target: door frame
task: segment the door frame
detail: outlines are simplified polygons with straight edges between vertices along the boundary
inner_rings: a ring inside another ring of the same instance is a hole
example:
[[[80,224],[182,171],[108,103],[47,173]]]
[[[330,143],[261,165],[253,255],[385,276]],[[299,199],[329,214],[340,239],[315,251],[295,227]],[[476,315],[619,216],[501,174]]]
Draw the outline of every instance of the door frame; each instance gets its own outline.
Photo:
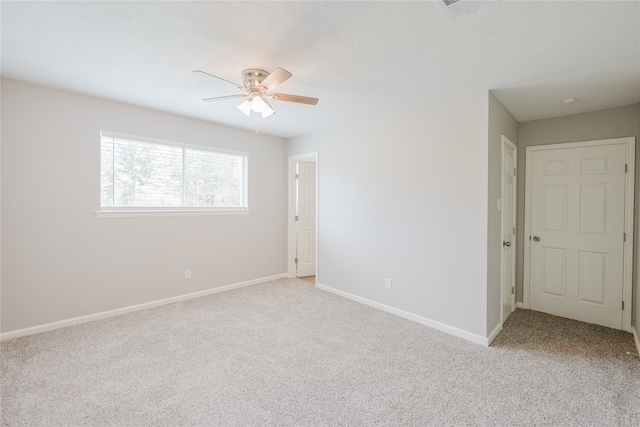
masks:
[[[316,220],[315,227],[315,263],[316,267],[315,269],[316,285],[318,282],[319,260],[318,244],[319,240],[318,233],[319,229],[319,158],[318,152],[288,156],[288,217],[287,221],[288,227],[287,273],[288,278],[296,278],[296,267],[295,263],[296,251],[296,223],[295,219],[297,195],[296,192],[296,163],[300,160],[306,160],[315,161],[316,165],[316,187],[315,196],[316,200],[315,209]]]
[[[504,249],[502,246],[503,237],[505,233],[504,226],[504,212],[503,214],[505,196],[504,192],[505,174],[504,155],[506,145],[514,151],[515,163],[517,165],[518,153],[517,149],[518,147],[504,135],[502,135],[501,140],[502,141],[501,148],[502,157],[501,164],[502,169],[501,176],[501,201],[503,202],[501,208],[501,236],[500,240],[501,244],[501,292],[500,315],[501,323],[504,323],[504,306],[503,299],[507,289],[505,289],[507,285],[504,279]],[[513,285],[514,289],[514,293],[512,297],[511,313],[515,308],[515,287],[517,279],[516,271],[517,267],[517,237],[518,233],[516,231],[513,235],[512,245],[514,264],[514,281]],[[514,175],[514,188],[513,186],[515,217],[517,223],[517,171]]]
[[[625,218],[624,228],[626,235],[626,240],[623,244],[623,288],[622,293],[625,307],[622,313],[622,330],[631,331],[631,315],[633,308],[632,292],[633,282],[633,250],[635,237],[634,232],[634,195],[635,173],[635,137],[623,137],[619,138],[605,139],[533,146],[526,147],[525,207],[525,223],[522,237],[524,246],[523,273],[523,308],[530,309],[530,303],[531,243],[529,239],[531,234],[532,186],[532,170],[531,163],[534,152],[559,149],[577,148],[621,144],[625,144],[625,162],[627,166],[627,172],[625,176],[625,204],[624,208]]]

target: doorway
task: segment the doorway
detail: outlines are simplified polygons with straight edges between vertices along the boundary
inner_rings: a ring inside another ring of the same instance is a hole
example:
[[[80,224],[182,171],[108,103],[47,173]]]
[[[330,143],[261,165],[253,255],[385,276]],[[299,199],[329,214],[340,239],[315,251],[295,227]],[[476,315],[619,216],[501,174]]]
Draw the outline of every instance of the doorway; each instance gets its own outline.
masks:
[[[524,307],[539,311],[627,331],[631,329],[634,176],[635,137],[527,147],[526,155],[527,172],[526,181],[525,217]]]
[[[319,169],[317,152],[302,155],[289,156],[289,212],[288,229],[289,233],[288,254],[288,277],[297,277],[312,283],[317,283],[318,258],[317,244],[318,226],[318,181]]]

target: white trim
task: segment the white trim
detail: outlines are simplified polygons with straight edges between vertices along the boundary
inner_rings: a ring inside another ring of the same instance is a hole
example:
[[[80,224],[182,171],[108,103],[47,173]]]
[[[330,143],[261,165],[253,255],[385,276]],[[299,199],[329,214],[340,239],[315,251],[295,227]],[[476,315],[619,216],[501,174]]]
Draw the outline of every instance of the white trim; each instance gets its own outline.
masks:
[[[531,162],[530,147],[525,147],[525,169],[526,167],[524,197],[525,201],[524,220],[524,227],[521,233],[524,248],[523,259],[523,295],[522,308],[529,309],[530,305],[529,291],[530,287],[530,254],[531,244],[527,237],[531,235],[531,217],[530,219],[532,185],[531,181],[532,177],[531,170]]]
[[[531,227],[531,220],[530,216],[532,191],[531,172],[532,153],[536,151],[542,151],[571,148],[601,146],[619,144],[626,144],[626,163],[629,169],[626,175],[625,210],[625,231],[628,237],[623,247],[623,260],[624,264],[623,279],[623,299],[628,307],[622,313],[622,330],[631,331],[632,292],[633,252],[634,241],[636,237],[633,230],[634,208],[635,156],[635,137],[616,138],[534,146],[526,147],[525,212],[525,226],[523,232],[524,251],[523,302],[523,308],[530,309],[530,243],[526,236],[530,235]]]
[[[111,218],[134,217],[153,217],[176,216],[197,216],[220,215],[246,215],[252,212],[248,209],[243,209],[241,210],[154,210],[109,210],[95,211],[96,216],[99,218]]]
[[[638,354],[640,354],[640,336],[639,338],[638,333],[635,328],[635,327],[632,326],[631,329],[632,334],[633,334],[636,347]]]
[[[623,255],[625,268],[624,272],[623,287],[623,301],[626,301],[626,307],[623,314],[622,328],[630,332],[632,327],[633,293],[633,271],[634,259],[633,257],[635,237],[634,228],[635,204],[635,137],[621,138],[626,140],[626,162],[627,166],[626,183],[625,208],[625,230],[628,237],[623,247]]]
[[[521,302],[516,302],[516,308],[518,308],[523,309],[524,307],[523,303]]]
[[[286,273],[270,276],[218,287],[205,290],[149,302],[97,313],[72,318],[27,328],[6,332],[0,334],[0,341],[3,341],[15,338],[53,330],[84,323],[120,315],[135,311],[143,310],[159,306],[191,299],[250,286],[287,277]]]
[[[361,297],[318,283],[315,285],[319,289],[333,293],[340,296],[369,306],[398,316],[424,325],[463,339],[485,346],[489,345],[490,341],[488,338],[433,320],[402,310],[374,301]]]
[[[298,160],[315,160],[316,164],[316,223],[315,227],[316,239],[316,248],[315,252],[316,258],[316,280],[317,282],[319,267],[319,249],[319,190],[320,186],[319,179],[319,152],[317,152],[289,156],[288,169],[288,218],[287,222],[288,226],[287,274],[290,279],[296,277],[296,268],[295,264],[296,244],[295,221],[296,190],[295,181],[295,165]]]

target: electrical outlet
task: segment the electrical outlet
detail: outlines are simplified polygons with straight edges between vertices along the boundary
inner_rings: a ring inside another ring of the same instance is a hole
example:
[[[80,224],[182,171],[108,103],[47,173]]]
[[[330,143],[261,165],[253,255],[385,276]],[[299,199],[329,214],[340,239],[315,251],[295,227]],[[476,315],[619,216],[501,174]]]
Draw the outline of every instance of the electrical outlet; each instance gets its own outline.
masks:
[[[391,290],[392,288],[392,280],[390,279],[386,279],[385,284],[385,288]]]
[[[185,269],[184,274],[184,279],[190,279],[191,277],[191,269]]]

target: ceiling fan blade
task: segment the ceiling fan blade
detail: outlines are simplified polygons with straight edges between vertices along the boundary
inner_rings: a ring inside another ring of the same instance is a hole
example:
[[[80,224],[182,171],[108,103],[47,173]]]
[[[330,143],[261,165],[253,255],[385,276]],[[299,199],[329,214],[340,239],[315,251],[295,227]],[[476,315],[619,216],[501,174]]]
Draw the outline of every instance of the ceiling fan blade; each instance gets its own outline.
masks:
[[[260,86],[266,88],[267,92],[268,91],[273,89],[292,76],[292,74],[282,68],[278,67],[265,78],[260,84]]]
[[[200,70],[194,70],[192,72],[194,73],[198,73],[203,74],[229,83],[239,88],[242,88],[243,86],[225,79],[211,74]]]
[[[211,102],[214,101],[219,101],[223,100],[239,98],[246,97],[246,94],[234,94],[236,95],[231,95],[223,96],[208,98],[203,99],[203,101]]]
[[[311,105],[315,105],[319,102],[318,98],[309,97],[294,95],[279,93],[273,93],[268,96],[274,100],[301,103]]]

